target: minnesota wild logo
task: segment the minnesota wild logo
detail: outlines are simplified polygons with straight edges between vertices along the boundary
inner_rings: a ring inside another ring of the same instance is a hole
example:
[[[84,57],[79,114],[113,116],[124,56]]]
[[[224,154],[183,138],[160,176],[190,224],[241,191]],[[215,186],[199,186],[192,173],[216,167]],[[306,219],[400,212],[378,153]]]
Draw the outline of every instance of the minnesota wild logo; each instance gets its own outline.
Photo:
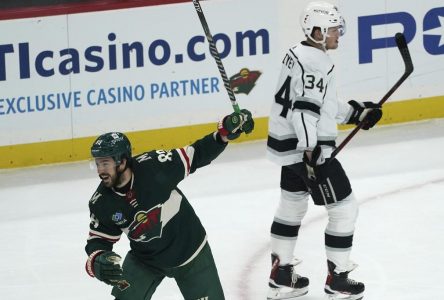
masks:
[[[236,74],[231,77],[230,78],[230,84],[233,91],[235,94],[243,93],[248,95],[255,85],[256,81],[257,81],[261,74],[261,72],[259,71],[251,71],[247,68],[242,68],[239,73]]]
[[[162,227],[161,216],[162,206],[158,205],[147,211],[139,211],[135,214],[133,222],[130,225],[128,229],[128,234],[129,239],[139,242],[148,242],[155,238],[160,238],[162,234]]]

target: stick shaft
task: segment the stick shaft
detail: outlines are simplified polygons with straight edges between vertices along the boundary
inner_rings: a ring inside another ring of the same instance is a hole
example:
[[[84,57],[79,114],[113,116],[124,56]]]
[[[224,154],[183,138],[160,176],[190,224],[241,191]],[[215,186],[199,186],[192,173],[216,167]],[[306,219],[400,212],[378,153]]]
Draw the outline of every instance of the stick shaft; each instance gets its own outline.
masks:
[[[216,62],[226,90],[235,112],[240,112],[240,109],[237,103],[234,93],[232,89],[223,64],[215,44],[207,22],[201,6],[198,0],[193,0],[193,3],[201,24],[205,33],[207,39],[209,43],[210,52]]]
[[[401,85],[409,76],[413,71],[413,64],[404,35],[398,32],[395,36],[396,43],[398,47],[402,57],[405,66],[405,70],[403,74],[399,79],[393,86],[383,97],[378,103],[380,105],[384,104],[388,99]],[[363,126],[364,122],[360,122],[357,127],[355,127],[352,131],[342,142],[332,153],[330,161],[342,150]]]

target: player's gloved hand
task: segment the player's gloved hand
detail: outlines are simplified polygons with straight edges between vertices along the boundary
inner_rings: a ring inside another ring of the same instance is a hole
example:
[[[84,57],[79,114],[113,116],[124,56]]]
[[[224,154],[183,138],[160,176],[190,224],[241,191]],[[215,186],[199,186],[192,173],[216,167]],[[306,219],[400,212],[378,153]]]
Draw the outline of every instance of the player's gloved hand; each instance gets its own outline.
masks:
[[[347,123],[350,124],[354,124],[358,125],[361,122],[363,122],[362,129],[367,130],[371,128],[380,120],[382,116],[382,112],[381,107],[379,104],[371,102],[358,102],[354,100],[350,100],[348,103],[352,106],[353,110],[352,114],[350,118]]]
[[[304,152],[303,161],[306,165],[308,178],[313,181],[315,181],[318,179],[319,175],[316,174],[316,168],[321,165],[325,163],[325,159],[322,152],[322,148],[318,145],[312,150],[314,151],[306,151]]]
[[[117,285],[122,278],[123,271],[120,265],[121,256],[112,251],[97,251],[92,253],[88,259],[86,268],[89,275],[95,277],[100,280],[110,285]]]
[[[321,165],[325,163],[325,159],[323,155],[321,147],[318,145],[312,150],[314,151],[305,151],[304,154],[303,161],[308,165],[314,168],[315,167]]]
[[[254,128],[254,122],[251,112],[245,109],[241,109],[240,113],[234,112],[229,115],[225,116],[218,124],[218,133],[223,137],[225,137],[229,140],[233,140],[237,138],[244,132],[248,134],[252,132]]]

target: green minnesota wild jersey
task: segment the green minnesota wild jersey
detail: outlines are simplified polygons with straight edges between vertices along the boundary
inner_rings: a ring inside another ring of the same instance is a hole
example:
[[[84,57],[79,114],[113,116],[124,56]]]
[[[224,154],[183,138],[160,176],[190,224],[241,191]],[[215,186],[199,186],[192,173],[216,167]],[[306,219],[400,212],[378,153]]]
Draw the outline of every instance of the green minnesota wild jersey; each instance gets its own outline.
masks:
[[[90,200],[89,204],[91,221],[89,235],[85,249],[88,255],[97,250],[112,250],[113,244],[119,240],[122,233],[126,234],[130,242],[130,248],[135,255],[147,263],[164,268],[179,266],[189,261],[206,241],[206,234],[205,230],[190,204],[184,195],[177,187],[178,183],[198,168],[208,165],[214,159],[224,150],[226,145],[214,134],[209,134],[191,145],[171,150],[156,150],[143,153],[134,157],[132,161],[132,169],[133,173],[130,190],[125,194],[120,193],[113,189],[100,184]]]

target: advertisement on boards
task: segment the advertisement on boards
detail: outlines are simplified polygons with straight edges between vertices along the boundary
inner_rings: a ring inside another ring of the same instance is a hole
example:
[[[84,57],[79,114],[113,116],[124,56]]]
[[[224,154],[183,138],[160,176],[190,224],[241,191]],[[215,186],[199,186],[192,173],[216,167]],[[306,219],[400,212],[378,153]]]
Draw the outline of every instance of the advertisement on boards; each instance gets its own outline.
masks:
[[[116,130],[127,132],[170,128],[215,122],[232,110],[227,94],[192,3],[177,4],[0,21],[0,146],[4,146],[89,137],[105,131]],[[403,32],[406,37],[415,68],[414,72],[387,102],[392,102],[425,98],[444,95],[441,79],[444,75],[444,7],[440,0],[412,1],[380,0],[367,1],[335,0],[346,21],[347,33],[339,40],[339,49],[330,52],[336,67],[339,96],[345,100],[378,101],[402,74],[404,66],[393,39],[396,32]],[[285,50],[304,39],[299,23],[299,16],[307,0],[252,1],[215,0],[202,2],[202,6],[221,57],[241,107],[249,108],[255,117],[267,117],[274,97],[276,82]]]
[[[191,3],[178,4],[99,12],[14,20],[0,23],[2,34],[0,49],[0,132],[2,145],[29,143],[92,136],[104,131],[117,130],[126,132],[185,126],[215,122],[233,110],[216,65],[210,53],[202,27]],[[261,81],[271,81],[275,78],[272,71],[278,62],[271,60],[276,26],[272,26],[276,16],[265,22],[245,14],[250,8],[251,2],[236,3],[236,11],[226,2],[217,1],[203,5],[218,49],[241,106],[249,109],[259,116],[267,116],[271,91]],[[274,6],[270,3],[254,9],[260,15],[265,15]]]

